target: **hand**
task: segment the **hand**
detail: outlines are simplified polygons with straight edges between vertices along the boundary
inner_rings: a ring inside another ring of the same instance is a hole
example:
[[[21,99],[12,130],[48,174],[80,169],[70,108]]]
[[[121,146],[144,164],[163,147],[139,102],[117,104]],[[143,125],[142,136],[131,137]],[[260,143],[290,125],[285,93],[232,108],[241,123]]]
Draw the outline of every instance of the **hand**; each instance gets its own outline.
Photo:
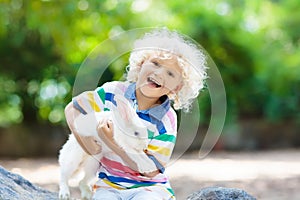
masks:
[[[136,155],[132,158],[121,148],[118,146],[113,137],[114,135],[114,130],[113,123],[111,120],[107,119],[102,119],[98,124],[97,129],[98,135],[101,139],[106,145],[123,159],[130,167],[132,169],[136,171],[139,171],[139,167],[136,163],[136,159],[141,157]],[[159,170],[154,170],[156,171],[141,173],[145,176],[151,178],[159,174]],[[143,155],[141,161],[142,159],[141,163],[147,159],[150,165],[154,165],[150,168],[156,169],[156,167],[152,160],[148,160],[150,159],[145,155],[147,154],[141,154]]]
[[[79,135],[78,133],[74,132],[73,133],[77,141],[83,149],[87,154],[92,155],[98,154],[102,151],[102,147],[101,146],[94,137],[90,136],[88,136],[84,137]]]
[[[160,173],[159,170],[156,170],[156,171],[144,173],[142,175],[147,177],[152,178],[159,174]]]
[[[114,130],[112,121],[108,119],[103,119],[99,121],[97,128],[98,135],[102,140],[103,141],[108,145],[110,144],[108,143],[114,143],[113,134],[113,130]]]
[[[88,154],[92,155],[99,154],[102,150],[102,148],[100,144],[98,144],[98,143],[94,137],[85,137],[80,135],[77,131],[74,124],[74,119],[80,115],[81,113],[74,107],[72,102],[66,106],[65,111],[66,118],[68,125],[71,130],[77,141],[85,152]]]
[[[87,137],[83,137],[79,138],[81,139],[83,144],[90,155],[93,155],[98,154],[102,151],[102,147],[101,146],[97,141],[95,137],[91,136],[85,136]]]

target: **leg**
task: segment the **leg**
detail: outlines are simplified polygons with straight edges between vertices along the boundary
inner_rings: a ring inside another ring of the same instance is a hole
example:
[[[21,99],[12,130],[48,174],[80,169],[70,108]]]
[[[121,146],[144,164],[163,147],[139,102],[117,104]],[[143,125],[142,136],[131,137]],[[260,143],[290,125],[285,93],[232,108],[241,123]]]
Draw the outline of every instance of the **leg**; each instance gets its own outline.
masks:
[[[122,198],[120,196],[118,191],[114,189],[104,189],[101,188],[97,189],[92,199],[95,200],[122,200]]]
[[[135,194],[134,195],[132,198],[129,199],[134,200],[142,200],[140,199],[145,200],[161,200],[166,199],[160,196],[160,195],[156,193],[151,191],[141,190]]]
[[[144,187],[132,189],[121,191],[125,198],[123,199],[137,200],[141,200],[139,199],[146,200],[175,200],[175,197],[164,188],[163,188],[159,186],[150,186],[148,187]]]
[[[76,140],[72,134],[71,133],[68,140],[63,147],[60,152],[59,158],[60,172],[59,196],[60,199],[70,199],[70,193],[68,185],[68,181],[71,177],[79,168],[80,164],[82,161],[84,156],[84,152],[76,141]]]
[[[83,166],[85,174],[84,178],[79,182],[79,186],[81,193],[81,198],[84,199],[91,199],[92,195],[92,189],[91,182],[95,179],[97,178],[97,171],[99,167],[99,163],[100,155],[96,155],[98,156],[88,156],[85,161]]]

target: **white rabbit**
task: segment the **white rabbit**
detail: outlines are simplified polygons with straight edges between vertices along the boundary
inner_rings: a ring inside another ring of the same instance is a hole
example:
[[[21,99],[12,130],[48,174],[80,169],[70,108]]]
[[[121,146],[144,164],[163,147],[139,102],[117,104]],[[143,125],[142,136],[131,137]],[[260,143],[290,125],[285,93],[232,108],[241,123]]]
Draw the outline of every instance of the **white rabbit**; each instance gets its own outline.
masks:
[[[70,134],[69,138],[60,151],[59,159],[60,169],[59,199],[70,199],[70,193],[68,185],[68,181],[70,177],[81,169],[85,172],[85,176],[79,183],[82,199],[90,199],[92,195],[92,191],[90,182],[97,177],[97,170],[99,166],[99,160],[106,152],[110,151],[106,144],[102,142],[97,133],[96,128],[100,120],[108,119],[113,121],[114,129],[114,139],[117,144],[126,151],[129,157],[137,164],[140,173],[153,171],[156,169],[156,165],[147,156],[144,152],[148,145],[148,133],[147,128],[126,99],[120,95],[115,95],[115,100],[117,104],[116,108],[112,108],[112,111],[99,112],[95,112],[84,115],[80,114],[74,121],[75,127],[78,133],[83,136],[94,136],[102,147],[101,153],[93,156],[86,154],[77,142],[74,135]]]

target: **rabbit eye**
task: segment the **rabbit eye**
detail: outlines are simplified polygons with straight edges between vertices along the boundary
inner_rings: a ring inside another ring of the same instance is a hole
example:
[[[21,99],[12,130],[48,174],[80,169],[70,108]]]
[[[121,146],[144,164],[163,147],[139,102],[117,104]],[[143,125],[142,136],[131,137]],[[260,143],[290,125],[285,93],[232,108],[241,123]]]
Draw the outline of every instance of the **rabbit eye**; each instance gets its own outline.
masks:
[[[140,134],[138,132],[134,132],[134,135],[137,136]]]

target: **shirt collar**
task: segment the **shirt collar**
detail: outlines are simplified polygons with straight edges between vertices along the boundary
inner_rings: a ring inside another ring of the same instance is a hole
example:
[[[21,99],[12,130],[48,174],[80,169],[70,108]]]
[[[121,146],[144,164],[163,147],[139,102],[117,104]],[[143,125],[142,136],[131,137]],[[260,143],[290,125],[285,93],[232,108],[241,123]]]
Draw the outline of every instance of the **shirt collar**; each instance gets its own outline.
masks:
[[[163,96],[162,99],[163,103],[154,107],[150,108],[146,110],[138,110],[137,108],[137,112],[148,114],[152,117],[156,118],[157,120],[161,120],[170,108],[170,101],[168,97],[167,96]],[[135,91],[136,89],[136,83],[131,83],[125,92],[124,96],[128,99],[132,100],[133,102],[137,102]]]

